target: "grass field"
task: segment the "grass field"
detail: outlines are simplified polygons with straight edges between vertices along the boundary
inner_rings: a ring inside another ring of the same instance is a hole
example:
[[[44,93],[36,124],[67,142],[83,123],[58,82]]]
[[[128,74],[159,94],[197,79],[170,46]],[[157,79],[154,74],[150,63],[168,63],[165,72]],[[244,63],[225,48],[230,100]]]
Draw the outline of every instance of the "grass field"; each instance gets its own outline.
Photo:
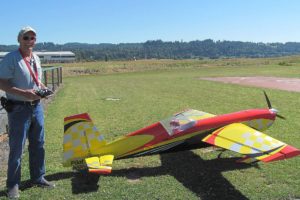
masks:
[[[47,178],[57,183],[57,188],[49,191],[38,188],[30,188],[26,186],[29,176],[28,167],[28,153],[24,155],[22,172],[23,186],[21,194],[22,199],[205,199],[300,199],[300,157],[278,162],[266,164],[248,165],[238,164],[233,161],[237,155],[228,151],[218,158],[219,153],[210,148],[197,150],[114,161],[113,174],[106,176],[87,176],[62,167],[61,162],[63,130],[63,118],[69,115],[88,112],[96,125],[109,142],[117,137],[151,124],[187,108],[191,108],[215,114],[220,114],[253,108],[263,108],[267,106],[261,88],[249,87],[199,80],[199,77],[216,76],[251,76],[256,75],[290,77],[300,77],[300,57],[287,57],[280,59],[240,59],[209,61],[204,60],[194,61],[170,61],[166,60],[156,61],[105,62],[64,65],[65,72],[64,85],[57,94],[54,100],[48,107],[46,114],[46,146]],[[280,114],[286,117],[286,121],[278,119],[272,127],[264,133],[296,147],[300,148],[300,93],[266,89],[274,107],[280,110]],[[120,98],[120,101],[105,101],[106,97]],[[5,198],[4,187],[0,198]],[[95,74],[86,76],[74,76],[82,74]]]

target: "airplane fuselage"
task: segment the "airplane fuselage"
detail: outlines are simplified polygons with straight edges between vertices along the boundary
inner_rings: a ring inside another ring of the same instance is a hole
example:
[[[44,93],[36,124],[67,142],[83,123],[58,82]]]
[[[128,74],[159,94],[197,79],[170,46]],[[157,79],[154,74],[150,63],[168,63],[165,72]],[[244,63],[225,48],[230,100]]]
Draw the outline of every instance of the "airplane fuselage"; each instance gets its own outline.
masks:
[[[106,141],[103,134],[98,130],[87,113],[80,114],[69,116],[64,119],[63,163],[65,167],[71,166],[75,169],[88,169],[90,173],[107,174],[111,173],[113,160],[156,154],[180,151],[200,148],[206,145],[212,145],[244,155],[238,162],[251,163],[260,161],[267,162],[275,161],[294,157],[300,154],[300,150],[294,147],[269,136],[261,132],[272,126],[276,117],[286,119],[278,114],[278,110],[272,108],[271,104],[265,92],[268,109],[254,109],[241,111],[217,116],[206,112],[190,109],[184,111],[173,115],[149,126],[145,127],[121,137],[111,142]]]
[[[215,130],[233,123],[242,123],[260,131],[264,130],[271,126],[277,115],[268,109],[253,109],[251,110],[246,110],[222,115],[214,116],[189,122],[184,125],[185,126],[183,130],[179,130],[173,131],[167,128],[162,122],[158,122],[144,128],[140,129],[106,145],[106,147],[100,147],[98,154],[103,155],[110,154],[114,155],[116,159],[126,158],[158,153],[171,149],[176,146],[183,145],[187,146],[190,138],[193,138],[193,145],[196,143],[202,143],[201,139],[196,138],[202,138],[211,133]]]

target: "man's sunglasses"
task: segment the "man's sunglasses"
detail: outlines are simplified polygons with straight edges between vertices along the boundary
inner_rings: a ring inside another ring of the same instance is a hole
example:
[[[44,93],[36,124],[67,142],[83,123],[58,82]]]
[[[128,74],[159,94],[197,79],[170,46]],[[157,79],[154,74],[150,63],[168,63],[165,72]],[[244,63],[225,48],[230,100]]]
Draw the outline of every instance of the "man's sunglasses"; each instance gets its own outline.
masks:
[[[23,40],[27,41],[28,40],[35,40],[37,38],[35,37],[24,36],[23,39]]]

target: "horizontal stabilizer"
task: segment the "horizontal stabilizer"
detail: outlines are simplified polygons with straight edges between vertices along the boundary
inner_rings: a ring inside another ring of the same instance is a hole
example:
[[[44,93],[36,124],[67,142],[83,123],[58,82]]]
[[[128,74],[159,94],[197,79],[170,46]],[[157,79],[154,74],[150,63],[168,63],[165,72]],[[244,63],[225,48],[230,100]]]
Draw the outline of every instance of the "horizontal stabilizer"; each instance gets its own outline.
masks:
[[[112,164],[114,157],[113,155],[103,155],[105,156],[95,157],[90,157],[85,159],[86,164],[90,173],[103,174],[110,174],[112,170]]]

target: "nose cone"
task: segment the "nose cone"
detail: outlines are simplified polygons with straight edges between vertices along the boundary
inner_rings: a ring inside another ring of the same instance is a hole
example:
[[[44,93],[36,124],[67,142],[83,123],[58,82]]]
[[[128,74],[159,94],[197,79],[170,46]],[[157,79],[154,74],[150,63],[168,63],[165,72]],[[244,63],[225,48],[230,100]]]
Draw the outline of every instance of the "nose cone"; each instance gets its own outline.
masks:
[[[278,113],[278,110],[273,108],[272,109],[271,107],[270,112],[276,114]]]
[[[277,117],[285,120],[286,118],[285,117],[278,114],[279,111],[276,109],[273,108],[269,109],[270,113]]]

